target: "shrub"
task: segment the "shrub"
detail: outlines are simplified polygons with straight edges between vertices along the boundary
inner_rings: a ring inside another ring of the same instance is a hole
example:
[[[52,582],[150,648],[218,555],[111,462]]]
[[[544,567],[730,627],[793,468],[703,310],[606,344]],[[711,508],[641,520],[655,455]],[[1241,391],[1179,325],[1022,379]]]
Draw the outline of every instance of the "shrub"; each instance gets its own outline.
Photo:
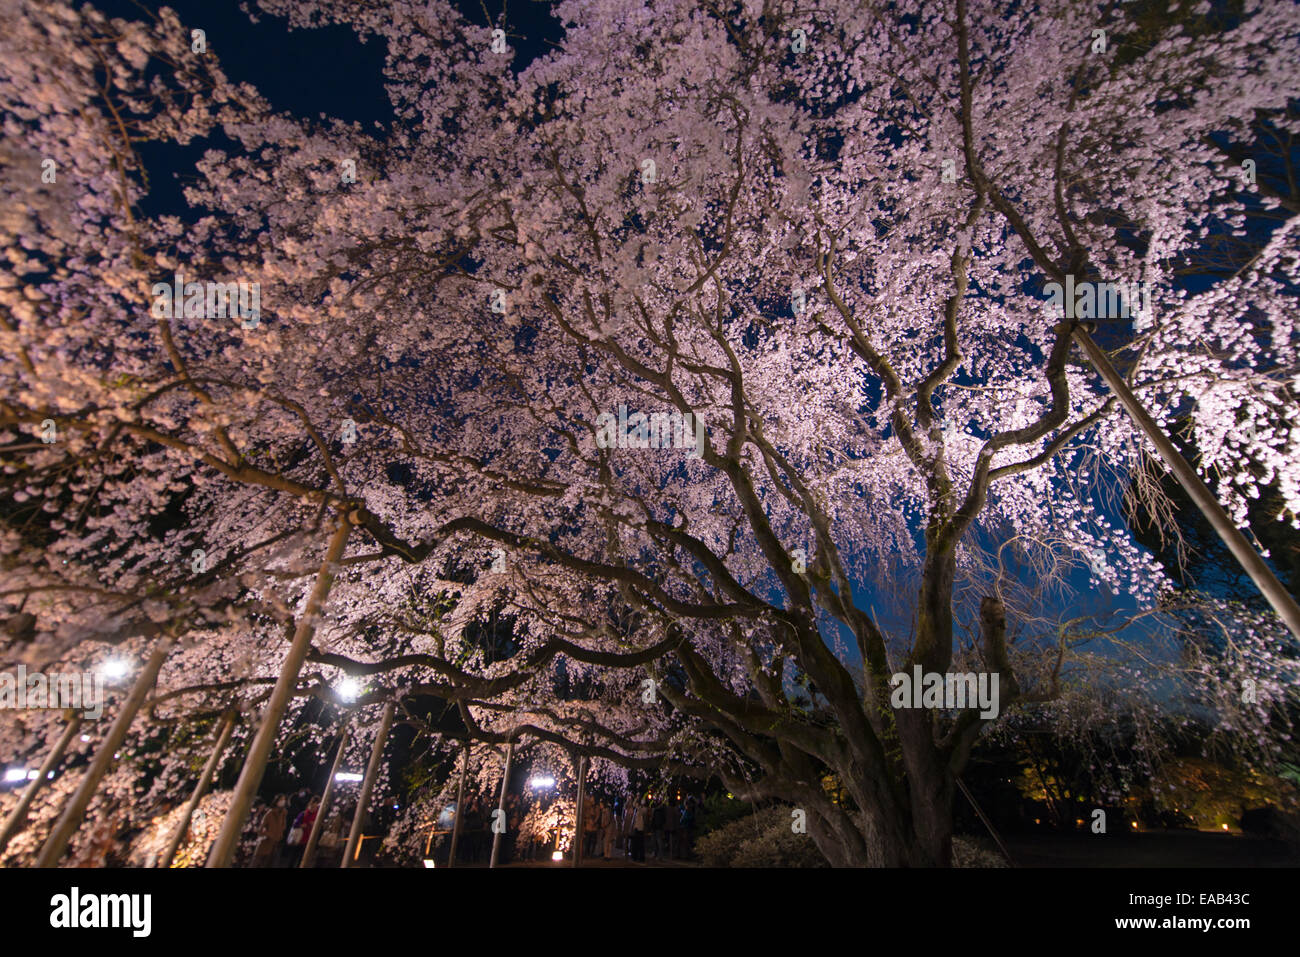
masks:
[[[790,807],[776,805],[727,823],[700,838],[696,843],[696,849],[704,864],[711,867],[745,867],[762,868],[785,867],[824,867],[828,866],[809,835],[792,833]]]
[[[792,833],[790,807],[776,804],[727,823],[696,840],[696,849],[704,865],[709,867],[766,868],[818,868],[829,866],[809,835]],[[953,867],[965,868],[1008,867],[1005,859],[990,841],[967,836],[954,836],[953,841]]]

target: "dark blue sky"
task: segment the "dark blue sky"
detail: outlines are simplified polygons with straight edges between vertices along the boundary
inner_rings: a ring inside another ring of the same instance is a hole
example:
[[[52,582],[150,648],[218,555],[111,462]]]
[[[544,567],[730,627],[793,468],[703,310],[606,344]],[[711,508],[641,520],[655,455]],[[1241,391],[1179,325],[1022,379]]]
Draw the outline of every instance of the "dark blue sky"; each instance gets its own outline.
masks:
[[[304,118],[324,116],[388,128],[394,114],[384,88],[384,44],[373,39],[363,44],[352,29],[344,25],[308,30],[290,30],[286,21],[257,11],[259,23],[253,24],[235,0],[171,0],[165,3],[131,0],[100,0],[94,4],[107,15],[140,20],[144,10],[155,12],[165,6],[172,8],[187,27],[204,29],[208,46],[231,81],[251,83],[276,108]],[[503,12],[517,71],[559,41],[563,31],[551,13],[551,1],[531,0],[509,4],[503,0],[451,0],[471,23],[499,26]],[[189,146],[146,144],[138,151],[150,174],[150,195],[141,205],[144,215],[172,214],[188,220],[194,216],[182,197],[182,183],[208,148],[229,146],[222,136],[195,142]]]

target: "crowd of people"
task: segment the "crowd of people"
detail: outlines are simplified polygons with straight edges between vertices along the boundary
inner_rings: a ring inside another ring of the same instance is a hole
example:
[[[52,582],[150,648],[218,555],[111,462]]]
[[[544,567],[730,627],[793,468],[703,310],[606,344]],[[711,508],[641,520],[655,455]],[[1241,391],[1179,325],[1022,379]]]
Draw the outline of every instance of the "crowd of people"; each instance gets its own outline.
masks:
[[[653,860],[684,860],[692,858],[696,825],[697,801],[692,794],[680,802],[674,794],[662,799],[647,797],[629,801],[591,796],[586,799],[577,828],[583,859],[626,859],[644,864],[648,854]],[[549,859],[574,830],[569,808],[540,798],[530,799],[512,793],[505,798],[504,829],[498,852],[498,863]],[[477,796],[466,800],[465,814],[457,840],[456,863],[486,863],[490,858],[494,835],[491,825],[496,808],[490,800]],[[449,836],[454,823],[454,811],[449,807],[439,819],[440,849],[449,853]]]
[[[681,801],[672,794],[660,799],[649,795],[630,800],[609,799],[594,795],[586,799],[577,827],[583,859],[628,860],[643,864],[649,857],[655,860],[687,860],[693,856],[698,801],[692,794]],[[548,860],[574,833],[573,806],[541,795],[523,797],[513,793],[506,796],[498,862]],[[292,795],[279,795],[257,818],[257,838],[250,863],[254,867],[299,867],[320,809],[320,797],[305,790]],[[467,797],[456,848],[457,864],[483,864],[489,861],[495,836],[492,825],[497,807],[489,797]],[[351,810],[333,806],[324,823],[313,862],[317,867],[337,867],[345,850]],[[436,854],[448,855],[456,808],[450,804],[439,817],[434,833],[438,839]],[[565,843],[564,848],[571,855],[575,849]]]
[[[304,790],[292,795],[281,795],[262,813],[257,825],[257,839],[251,863],[252,867],[299,867],[320,809],[321,797]],[[316,867],[338,867],[346,848],[347,834],[352,815],[348,810],[336,806],[331,809],[323,825],[313,862]]]
[[[592,840],[588,856],[612,858],[621,846],[610,841],[622,835],[622,855],[639,864],[645,862],[648,851],[655,860],[688,859],[693,856],[697,806],[695,796],[689,795],[679,804],[675,796],[671,795],[664,799],[655,800],[643,798],[622,809],[612,807],[596,800],[590,816],[584,807],[584,833],[604,834],[604,841]]]

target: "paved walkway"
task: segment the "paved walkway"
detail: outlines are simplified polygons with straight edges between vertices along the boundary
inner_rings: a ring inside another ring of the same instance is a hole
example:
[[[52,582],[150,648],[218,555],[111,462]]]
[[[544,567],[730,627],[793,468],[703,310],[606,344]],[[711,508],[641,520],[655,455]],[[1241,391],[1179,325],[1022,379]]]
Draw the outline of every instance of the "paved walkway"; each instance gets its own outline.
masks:
[[[628,858],[620,856],[612,859],[594,858],[584,858],[580,866],[582,869],[590,868],[693,868],[703,866],[697,861],[666,859],[658,860],[648,855],[645,862],[635,862]],[[505,866],[513,867],[534,868],[573,868],[573,862],[567,859],[562,861],[541,860],[513,862]]]
[[[1146,831],[1107,838],[1093,835],[1004,835],[1010,853],[1020,867],[1295,867],[1300,864],[1300,857],[1282,842],[1252,835],[1189,830]]]

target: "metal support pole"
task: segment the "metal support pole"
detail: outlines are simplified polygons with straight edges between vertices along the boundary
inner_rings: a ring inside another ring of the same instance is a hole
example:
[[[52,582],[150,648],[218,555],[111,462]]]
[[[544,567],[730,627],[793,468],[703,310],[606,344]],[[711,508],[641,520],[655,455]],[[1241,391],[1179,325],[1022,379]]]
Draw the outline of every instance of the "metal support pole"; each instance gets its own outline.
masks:
[[[571,867],[579,867],[583,851],[583,843],[585,836],[583,816],[584,812],[585,780],[586,758],[580,754],[578,761],[578,786],[575,817],[575,848],[572,860]]]
[[[188,830],[193,813],[210,785],[212,778],[230,739],[235,721],[236,712],[232,708],[225,713],[216,744],[196,785],[165,851],[156,864],[157,868],[169,868]]]
[[[505,798],[509,780],[514,748],[513,732],[508,743],[498,806],[500,812],[499,819],[505,822]],[[497,867],[501,830],[493,833],[493,841],[489,865],[490,869]]]
[[[462,768],[457,792],[456,809],[454,817],[448,867],[453,867],[455,863],[457,847],[463,818],[464,804],[464,789],[469,757],[470,746],[467,741],[463,754]]]
[[[314,588],[299,620],[291,646],[271,695],[237,783],[228,812],[207,860],[207,867],[229,867],[235,853],[255,795],[260,786],[278,729],[297,684],[297,679],[314,635],[317,618],[332,586],[335,566],[343,554],[351,526],[347,518],[340,515]]]
[[[1142,405],[1102,349],[1098,346],[1084,327],[1077,325],[1073,327],[1073,336],[1082,346],[1088,357],[1134,421],[1155,447],[1185,491],[1294,636],[1300,639],[1300,607],[1229,517],[1217,499]]]
[[[362,826],[388,735],[394,718],[395,702],[389,701],[385,706],[379,731],[374,741],[369,762],[353,820],[346,850],[340,865],[343,869],[349,867],[357,850],[361,835]]]
[[[85,812],[123,742],[136,715],[157,678],[159,672],[176,639],[168,635],[158,640],[122,708],[91,762],[79,786],[70,799],[56,825],[39,854],[35,866],[43,868],[55,867],[63,855],[71,838],[82,822]]]
[[[0,836],[0,853],[2,853],[12,838],[21,832],[26,819],[26,815],[36,796],[61,758],[68,745],[81,726],[83,716],[79,713],[70,710],[66,713],[67,725],[55,746],[49,753],[37,772],[37,776],[29,783],[18,804],[9,815]]]
[[[300,868],[309,868],[313,866],[317,849],[332,799],[336,776],[349,738],[348,716],[344,716],[342,724],[339,743],[313,826],[300,863]]]
[[[1011,867],[1017,867],[1000,836],[980,807],[976,802],[961,778],[955,778],[956,783],[1002,852]]]

